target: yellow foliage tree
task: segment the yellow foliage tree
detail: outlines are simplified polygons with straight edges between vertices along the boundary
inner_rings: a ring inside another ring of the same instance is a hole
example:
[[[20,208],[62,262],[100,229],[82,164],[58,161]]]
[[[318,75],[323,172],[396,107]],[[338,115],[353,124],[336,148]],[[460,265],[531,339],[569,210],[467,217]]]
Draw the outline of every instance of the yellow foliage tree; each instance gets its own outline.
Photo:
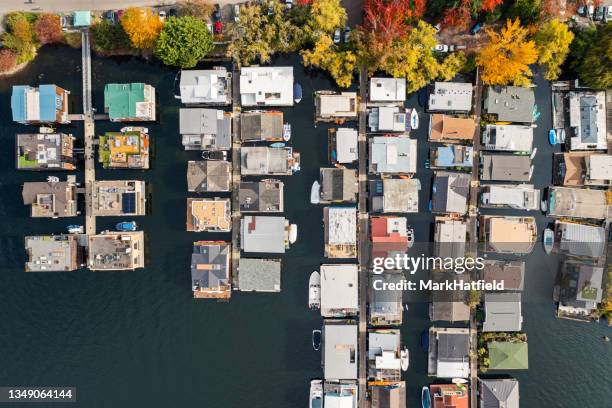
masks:
[[[558,19],[552,19],[542,25],[536,34],[535,38],[538,54],[538,62],[546,67],[546,74],[545,76],[547,80],[556,80],[561,72],[561,66],[569,53],[570,45],[574,38],[574,34],[569,30],[568,26]]]
[[[503,85],[530,86],[532,74],[529,65],[537,62],[538,56],[535,42],[527,39],[528,30],[520,25],[520,19],[512,20],[507,20],[506,26],[502,28],[500,33],[487,29],[489,42],[476,57],[476,64],[482,69],[481,76],[483,83],[490,85]]]
[[[357,57],[352,51],[340,51],[333,43],[332,39],[327,35],[323,35],[317,41],[313,49],[301,52],[304,64],[320,68],[329,72],[336,82],[341,87],[349,87],[352,83]]]
[[[347,18],[346,10],[340,5],[340,0],[313,0],[310,10],[311,18],[309,22],[313,31],[316,32],[332,33],[336,29],[344,26],[346,22]]]
[[[148,8],[128,8],[121,18],[121,25],[131,41],[133,47],[141,49],[149,49],[154,47],[157,39],[161,31],[163,24],[158,15],[154,14],[152,10]]]

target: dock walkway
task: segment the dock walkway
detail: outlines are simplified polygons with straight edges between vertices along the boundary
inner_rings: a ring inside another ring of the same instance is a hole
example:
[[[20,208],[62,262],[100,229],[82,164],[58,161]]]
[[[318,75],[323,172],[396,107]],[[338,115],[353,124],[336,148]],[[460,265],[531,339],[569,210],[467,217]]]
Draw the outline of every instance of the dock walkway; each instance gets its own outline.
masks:
[[[232,134],[232,148],[231,152],[232,160],[231,202],[232,211],[231,215],[232,219],[232,224],[231,269],[231,276],[232,282],[236,281],[238,272],[238,267],[240,256],[240,245],[239,241],[240,223],[241,215],[239,205],[238,190],[241,176],[240,169],[240,148],[241,144],[240,137],[240,113],[241,111],[239,85],[239,72],[235,69],[232,74],[232,109],[233,113]]]
[[[91,79],[91,53],[88,30],[82,30],[82,71],[83,93],[83,107],[84,133],[85,159],[85,188],[86,192],[85,199],[86,203],[85,207],[86,219],[86,235],[95,235],[96,231],[96,218],[93,212],[93,193],[95,178],[95,130],[94,113],[92,104]]]

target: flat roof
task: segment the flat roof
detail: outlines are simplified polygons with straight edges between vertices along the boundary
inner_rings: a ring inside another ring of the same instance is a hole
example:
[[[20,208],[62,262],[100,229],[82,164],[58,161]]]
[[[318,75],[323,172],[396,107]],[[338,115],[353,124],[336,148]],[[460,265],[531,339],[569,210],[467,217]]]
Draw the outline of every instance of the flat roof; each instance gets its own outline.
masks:
[[[490,114],[496,114],[499,121],[526,123],[534,123],[534,117],[535,94],[533,88],[529,88],[512,86],[488,86],[484,102],[485,111]]]
[[[338,118],[356,118],[358,106],[357,99],[357,92],[328,93],[318,92],[315,97],[316,112],[317,116],[323,119]]]
[[[356,161],[358,158],[358,134],[356,129],[348,128],[338,128],[335,135],[336,145],[336,161],[339,163],[350,163]]]
[[[146,215],[146,186],[145,181],[139,180],[95,180],[93,186],[94,195],[92,199],[93,213],[98,216]]]
[[[369,139],[370,153],[370,159],[369,171],[372,173],[390,173],[403,174],[416,172],[417,152],[417,140],[401,136],[394,137],[376,136]]]
[[[226,198],[187,198],[187,231],[231,231],[230,199]]]
[[[433,111],[470,111],[472,107],[472,101],[473,85],[470,83],[446,82],[435,82],[432,93],[429,95],[428,110]]]
[[[603,190],[589,189],[573,187],[562,187],[554,186],[549,189],[548,210],[548,215],[551,216],[561,217],[565,216],[570,217],[596,219],[605,219],[610,218],[609,192]]]
[[[531,126],[517,125],[487,125],[485,129],[485,148],[491,150],[510,151],[531,152],[533,145],[533,129]]]
[[[534,217],[520,217],[484,216],[489,235],[488,244],[494,249],[499,252],[506,252],[527,253],[533,248],[533,244],[536,238],[537,229]]]
[[[16,134],[16,156],[17,168],[21,170],[36,170],[40,169],[51,170],[72,170],[76,169],[73,151],[74,137],[63,133],[39,134]]]
[[[191,104],[195,104],[199,103],[206,104],[228,104],[232,101],[228,91],[230,90],[231,78],[225,67],[216,67],[211,70],[181,70],[180,84],[179,86],[182,103]]]
[[[242,67],[240,71],[240,86],[241,102],[242,106],[255,106],[259,105],[268,106],[292,106],[294,102],[293,87],[294,79],[292,66],[279,66],[275,67]]]
[[[237,289],[241,291],[270,292],[280,292],[281,288],[281,259],[266,259],[242,258],[239,259],[238,273],[236,281]]]
[[[321,314],[326,317],[345,316],[348,314],[356,314],[359,308],[358,295],[358,265],[354,264],[325,264],[320,266],[321,282]]]
[[[72,217],[77,215],[77,207],[76,180],[75,176],[68,176],[68,180],[63,182],[27,182],[23,183],[22,196],[24,204],[31,206],[31,217]]]
[[[77,245],[76,236],[72,235],[43,235],[39,236],[25,236],[25,247],[28,257],[25,267],[25,272],[73,271],[78,268],[77,261]]]
[[[286,242],[288,234],[287,230],[289,222],[283,217],[261,216],[244,216],[241,220],[241,249],[245,252],[268,253],[284,253],[286,248]]]
[[[144,231],[122,232],[111,232],[107,231],[100,234],[92,235],[88,236],[88,265],[91,270],[131,270],[144,267]]]
[[[369,97],[370,101],[375,102],[379,101],[384,102],[398,102],[406,100],[406,78],[391,78],[373,77],[370,78]]]
[[[221,110],[198,108],[181,108],[179,111],[179,132],[183,135],[184,145],[186,141],[191,139],[187,136],[201,136],[201,148],[206,148],[226,150],[231,148],[231,142],[232,132],[231,128],[232,122],[231,114]]]
[[[243,175],[291,174],[292,170],[290,166],[290,160],[291,148],[275,148],[260,146],[242,146],[240,150],[241,158],[241,171]]]
[[[372,206],[371,211],[375,212],[392,213],[396,212],[401,213],[418,212],[420,183],[418,179],[392,179],[387,178],[380,180],[369,180],[369,192]]]
[[[531,169],[532,163],[530,157],[525,155],[501,154],[482,153],[481,156],[481,163],[482,167],[481,176],[481,180],[512,181],[529,181],[531,177]]]
[[[335,324],[325,323],[323,327],[323,358],[324,374],[325,380],[342,380],[357,379],[358,344],[357,340],[358,329],[356,324]]]
[[[326,243],[334,245],[351,244],[356,244],[357,239],[356,234],[356,227],[357,213],[355,207],[326,207],[324,210],[326,223],[325,227],[326,231]]]

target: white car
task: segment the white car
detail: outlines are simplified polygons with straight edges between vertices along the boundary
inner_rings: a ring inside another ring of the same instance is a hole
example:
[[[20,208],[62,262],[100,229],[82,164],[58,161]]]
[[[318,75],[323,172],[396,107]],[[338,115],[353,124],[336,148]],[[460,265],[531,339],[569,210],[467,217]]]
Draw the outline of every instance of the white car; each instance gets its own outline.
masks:
[[[285,0],[285,6],[287,10],[290,10],[292,8],[293,4],[293,0]]]
[[[233,7],[233,18],[235,22],[239,22],[240,8],[239,4],[235,4]]]
[[[449,51],[449,46],[444,44],[437,44],[433,49],[438,52],[442,52],[445,53]]]
[[[335,44],[339,44],[341,40],[341,31],[339,28],[335,30],[333,37],[333,41]]]
[[[166,11],[162,10],[161,11],[160,10],[158,14],[160,19],[160,20],[164,21],[166,18]]]

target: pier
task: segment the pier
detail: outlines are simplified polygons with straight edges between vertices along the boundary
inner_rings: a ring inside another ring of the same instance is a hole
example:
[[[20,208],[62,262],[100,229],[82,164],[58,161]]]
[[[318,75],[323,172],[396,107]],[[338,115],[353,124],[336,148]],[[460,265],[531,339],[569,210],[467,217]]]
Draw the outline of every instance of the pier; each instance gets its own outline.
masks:
[[[83,91],[83,109],[84,131],[85,161],[85,218],[85,233],[88,235],[95,235],[96,231],[96,218],[93,212],[93,191],[95,179],[95,153],[94,149],[95,143],[95,135],[94,114],[92,105],[91,86],[91,53],[88,30],[82,30],[82,69]]]
[[[232,125],[232,151],[231,149],[232,163],[231,194],[231,208],[232,230],[231,235],[232,239],[231,250],[231,278],[233,283],[237,278],[238,268],[240,257],[240,245],[239,240],[241,215],[239,204],[239,195],[238,190],[241,177],[240,166],[240,149],[241,143],[239,130],[240,128],[240,111],[241,113],[239,82],[239,72],[235,67],[232,73],[232,110],[233,114]]]

